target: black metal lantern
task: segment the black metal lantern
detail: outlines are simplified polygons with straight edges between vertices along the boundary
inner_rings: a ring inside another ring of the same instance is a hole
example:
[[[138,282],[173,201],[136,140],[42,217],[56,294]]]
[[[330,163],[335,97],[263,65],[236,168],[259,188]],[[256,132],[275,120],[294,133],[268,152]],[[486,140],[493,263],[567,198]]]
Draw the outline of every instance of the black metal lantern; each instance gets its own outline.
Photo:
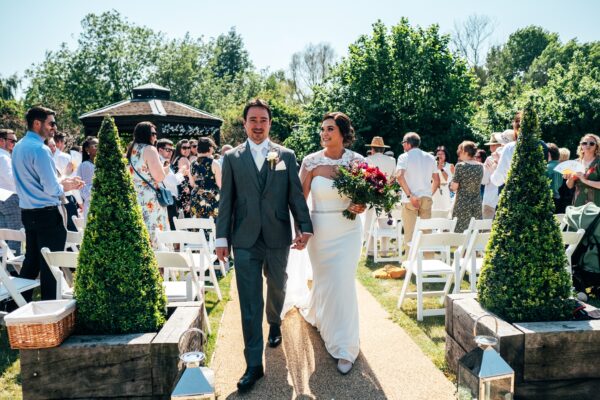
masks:
[[[205,355],[201,350],[182,353],[182,340],[188,332],[195,332],[200,334],[202,339],[204,333],[200,329],[194,328],[190,328],[181,334],[179,341],[180,360],[184,362],[185,368],[178,381],[171,395],[171,400],[215,400],[214,377],[214,372],[209,368],[202,366],[205,359]]]
[[[479,317],[475,322],[473,330],[473,334],[478,347],[468,353],[459,360],[458,371],[458,400],[512,400],[514,395],[514,371],[510,366],[496,351],[493,347],[499,342],[494,336],[477,336],[477,322],[484,317],[490,317],[494,319],[496,328],[496,335],[498,330],[498,322],[493,316],[486,314]]]

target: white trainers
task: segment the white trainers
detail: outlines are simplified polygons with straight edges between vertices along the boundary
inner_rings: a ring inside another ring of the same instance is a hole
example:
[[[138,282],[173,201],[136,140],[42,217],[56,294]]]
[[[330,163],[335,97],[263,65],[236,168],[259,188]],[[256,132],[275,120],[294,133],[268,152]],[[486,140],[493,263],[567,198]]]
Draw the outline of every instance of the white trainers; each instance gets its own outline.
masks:
[[[339,359],[338,361],[337,368],[340,373],[344,375],[348,373],[352,368],[353,367],[353,363],[347,360],[343,359]]]

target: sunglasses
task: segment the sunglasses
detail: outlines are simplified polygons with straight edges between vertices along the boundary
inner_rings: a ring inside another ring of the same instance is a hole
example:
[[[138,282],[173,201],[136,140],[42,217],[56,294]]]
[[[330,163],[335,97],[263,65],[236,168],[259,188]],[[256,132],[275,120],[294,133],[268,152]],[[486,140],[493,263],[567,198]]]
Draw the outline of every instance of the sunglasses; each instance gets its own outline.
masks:
[[[596,142],[591,141],[589,142],[582,141],[581,143],[580,141],[580,145],[583,146],[589,146],[591,147],[596,145]]]
[[[18,142],[17,141],[16,139],[12,139],[6,138],[8,139],[3,139],[14,144]]]
[[[52,121],[49,123],[51,127],[56,127],[57,125],[58,124],[54,121]]]
[[[197,148],[197,145],[191,145],[192,148]]]
[[[182,146],[181,149],[184,150],[190,150],[190,147],[188,146]]]
[[[175,150],[172,148],[163,148],[163,150],[167,152],[171,153]]]

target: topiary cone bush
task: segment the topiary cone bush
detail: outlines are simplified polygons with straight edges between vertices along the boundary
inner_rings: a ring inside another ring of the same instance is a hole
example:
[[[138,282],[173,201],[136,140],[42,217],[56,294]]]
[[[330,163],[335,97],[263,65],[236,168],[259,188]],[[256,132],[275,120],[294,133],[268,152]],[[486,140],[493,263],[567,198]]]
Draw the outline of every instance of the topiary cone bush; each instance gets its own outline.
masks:
[[[103,121],[99,134],[99,147],[95,162],[96,168],[93,183],[93,195],[90,206],[86,228],[79,256],[74,288],[78,311],[78,330],[85,333],[112,334],[156,331],[165,323],[166,301],[161,278],[140,207],[137,202],[132,179],[126,168],[126,161],[119,146],[118,132],[112,118],[108,117]]]
[[[537,115],[534,109],[534,101],[530,98],[522,114],[521,129],[506,184],[501,194],[478,285],[479,304],[510,322],[532,322],[571,319],[574,301],[569,299],[571,291],[571,279],[566,267],[567,261],[559,227],[553,216],[554,207],[548,179],[545,174],[546,164],[540,144],[540,133]]]

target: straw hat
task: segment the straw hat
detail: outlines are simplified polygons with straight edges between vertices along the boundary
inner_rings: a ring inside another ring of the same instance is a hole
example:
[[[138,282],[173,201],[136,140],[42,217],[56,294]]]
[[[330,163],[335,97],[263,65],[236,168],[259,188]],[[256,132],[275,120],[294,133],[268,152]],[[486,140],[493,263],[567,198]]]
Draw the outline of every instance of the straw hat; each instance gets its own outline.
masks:
[[[384,142],[383,138],[379,136],[375,136],[370,144],[364,145],[367,147],[387,148],[390,148],[390,146],[385,145]]]
[[[486,146],[496,145],[500,144],[497,140],[495,135],[498,134],[502,134],[499,132],[496,132],[492,133],[488,142],[483,144]]]

